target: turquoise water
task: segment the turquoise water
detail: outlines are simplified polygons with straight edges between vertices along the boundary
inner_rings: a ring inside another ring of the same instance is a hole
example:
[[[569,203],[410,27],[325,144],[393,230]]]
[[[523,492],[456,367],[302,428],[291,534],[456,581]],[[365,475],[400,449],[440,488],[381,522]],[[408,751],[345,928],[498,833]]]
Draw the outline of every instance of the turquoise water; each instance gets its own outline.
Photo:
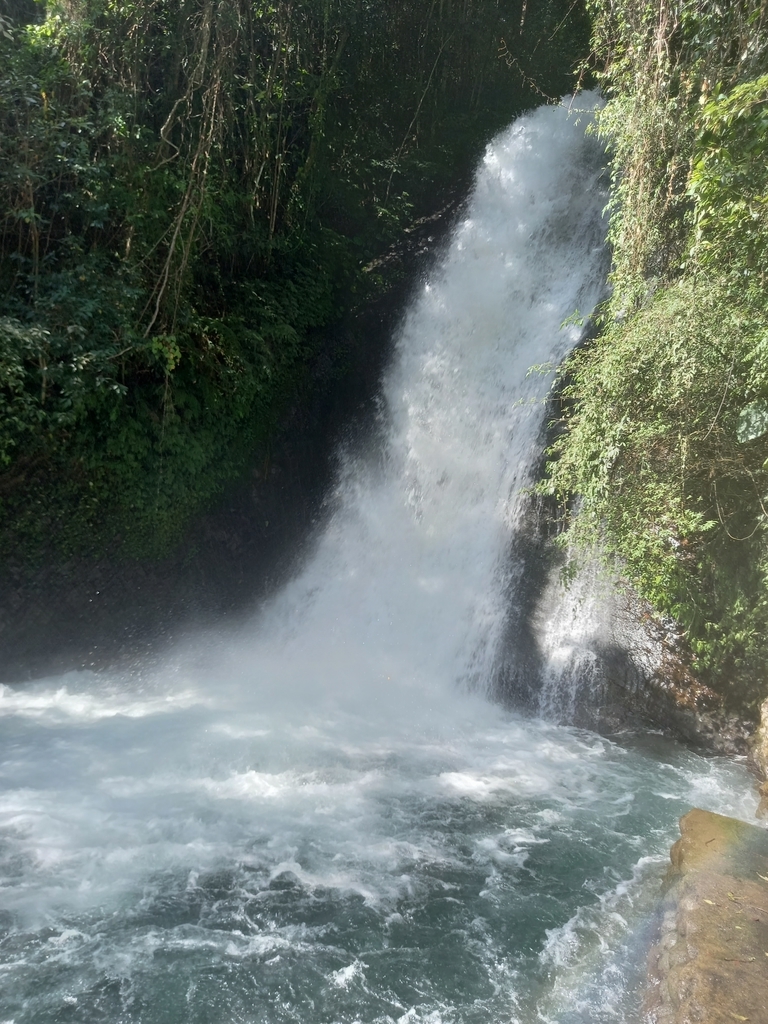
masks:
[[[391,704],[379,709],[378,727],[328,706],[291,719],[221,698],[198,703],[190,690],[176,702],[145,691],[127,699],[126,690],[83,675],[3,696],[2,913],[0,1020],[20,1022],[399,1022],[583,1022],[636,1020],[648,928],[678,816],[693,804],[748,816],[754,806],[744,767],[692,754],[657,738],[626,738],[621,746],[589,733],[518,718],[469,695],[456,694],[439,708],[412,702],[406,715]]]

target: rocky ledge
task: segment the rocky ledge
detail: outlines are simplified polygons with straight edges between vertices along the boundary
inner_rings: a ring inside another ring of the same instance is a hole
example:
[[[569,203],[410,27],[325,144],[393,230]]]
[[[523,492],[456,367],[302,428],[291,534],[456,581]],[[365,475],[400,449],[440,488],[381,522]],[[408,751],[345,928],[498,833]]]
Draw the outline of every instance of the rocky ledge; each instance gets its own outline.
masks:
[[[667,889],[662,906],[661,937],[650,953],[645,1018],[650,1024],[768,1024],[768,830],[728,817],[694,808],[680,820],[681,837],[672,847]]]

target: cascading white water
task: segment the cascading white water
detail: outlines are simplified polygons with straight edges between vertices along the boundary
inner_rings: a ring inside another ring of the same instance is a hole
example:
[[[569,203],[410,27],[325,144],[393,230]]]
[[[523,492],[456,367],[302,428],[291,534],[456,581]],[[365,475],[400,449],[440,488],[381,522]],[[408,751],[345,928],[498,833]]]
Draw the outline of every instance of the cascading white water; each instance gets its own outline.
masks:
[[[536,461],[548,378],[528,368],[560,360],[577,336],[559,325],[573,310],[589,311],[603,288],[601,153],[584,131],[588,116],[561,105],[522,118],[488,148],[465,219],[406,319],[383,388],[381,447],[343,456],[331,517],[305,567],[245,630],[204,639],[168,658],[162,670],[111,676],[76,674],[2,692],[0,1021],[30,1022],[242,1022],[483,1024],[494,1022],[631,1020],[642,956],[639,925],[648,913],[676,817],[691,802],[747,815],[752,808],[747,778],[738,766],[702,758],[656,739],[615,745],[591,734],[510,715],[485,698],[505,620],[507,557],[523,488]]]

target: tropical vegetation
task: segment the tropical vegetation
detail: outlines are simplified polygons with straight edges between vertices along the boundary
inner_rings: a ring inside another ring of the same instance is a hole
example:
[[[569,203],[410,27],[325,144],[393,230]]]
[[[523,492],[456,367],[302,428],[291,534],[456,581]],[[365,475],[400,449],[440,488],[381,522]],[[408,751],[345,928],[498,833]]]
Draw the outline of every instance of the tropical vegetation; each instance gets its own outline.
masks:
[[[49,0],[6,0],[0,19],[0,549],[5,557],[119,546],[126,553],[152,553],[174,542],[192,513],[206,506],[278,432],[287,407],[311,384],[312,364],[325,343],[323,329],[379,285],[376,272],[363,272],[410,220],[433,209],[442,188],[475,158],[485,139],[516,112],[568,89],[575,55],[585,52],[589,24],[580,5],[554,0],[298,0]]]
[[[600,311],[598,336],[574,355],[561,372],[562,423],[550,452],[549,477],[542,489],[559,497],[567,545],[601,549],[661,615],[672,616],[682,627],[692,667],[731,704],[754,708],[763,691],[768,647],[768,142],[768,5],[760,0],[737,0],[724,4],[692,0],[591,0],[594,68],[607,100],[598,127],[609,148],[612,176],[610,238],[613,250],[612,296]]]

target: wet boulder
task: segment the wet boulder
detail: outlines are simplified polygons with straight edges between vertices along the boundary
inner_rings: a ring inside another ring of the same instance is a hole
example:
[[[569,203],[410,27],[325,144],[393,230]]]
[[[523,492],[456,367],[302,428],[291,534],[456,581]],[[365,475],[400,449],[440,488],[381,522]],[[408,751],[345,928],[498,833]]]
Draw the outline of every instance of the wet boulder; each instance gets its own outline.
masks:
[[[681,837],[672,847],[667,889],[662,908],[661,936],[650,954],[645,1018],[653,1024],[731,1024],[741,1022],[768,1024],[768,830],[738,820],[695,808],[680,820]]]

